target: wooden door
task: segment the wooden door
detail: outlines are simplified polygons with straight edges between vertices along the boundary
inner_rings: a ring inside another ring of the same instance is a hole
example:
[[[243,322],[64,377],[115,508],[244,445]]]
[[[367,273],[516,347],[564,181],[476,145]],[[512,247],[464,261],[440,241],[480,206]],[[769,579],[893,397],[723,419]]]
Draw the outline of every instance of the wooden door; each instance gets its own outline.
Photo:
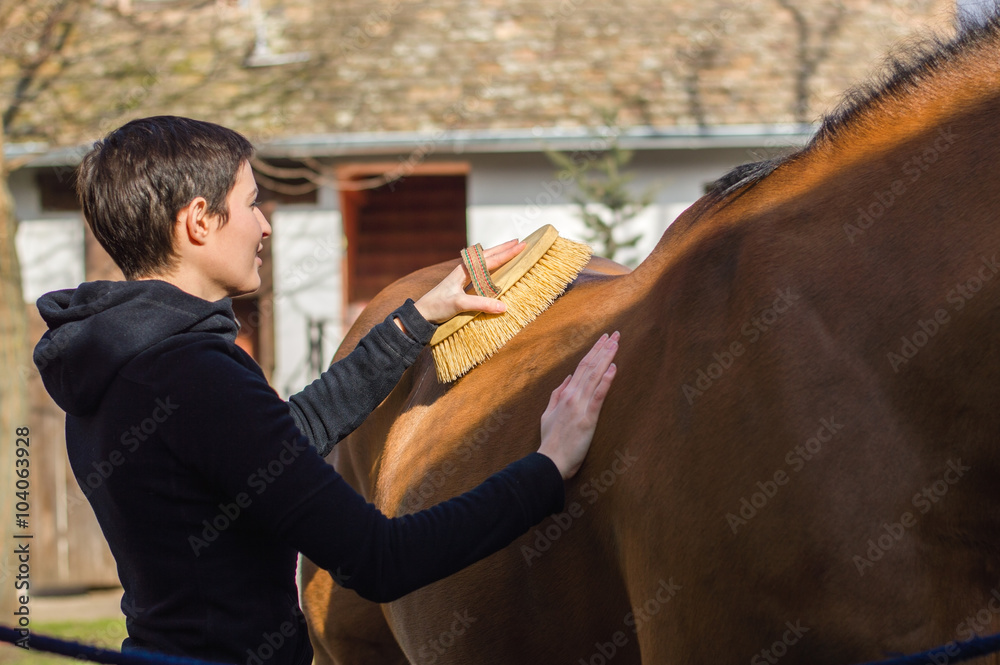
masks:
[[[378,187],[362,189],[341,189],[341,206],[347,243],[345,318],[349,325],[376,294],[394,281],[421,268],[458,257],[460,250],[466,246],[467,164],[434,164],[416,168],[414,174]],[[382,172],[370,166],[357,165],[339,172],[341,180],[362,184]]]

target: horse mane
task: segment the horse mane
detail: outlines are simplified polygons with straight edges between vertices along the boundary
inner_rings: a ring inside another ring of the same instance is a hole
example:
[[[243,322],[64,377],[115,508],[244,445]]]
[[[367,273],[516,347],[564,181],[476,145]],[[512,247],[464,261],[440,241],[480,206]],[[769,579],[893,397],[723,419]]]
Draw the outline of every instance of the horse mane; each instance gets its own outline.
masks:
[[[949,41],[933,35],[909,43],[888,56],[881,72],[871,80],[859,84],[848,90],[835,109],[824,117],[819,128],[807,145],[799,150],[786,155],[737,166],[708,187],[707,196],[712,204],[723,202],[749,191],[777,169],[824,144],[836,141],[847,129],[864,120],[890,100],[897,99],[919,87],[925,80],[928,74],[942,70],[962,54],[1000,38],[1000,0],[997,0],[990,16],[986,18],[964,15],[958,17],[958,33]]]

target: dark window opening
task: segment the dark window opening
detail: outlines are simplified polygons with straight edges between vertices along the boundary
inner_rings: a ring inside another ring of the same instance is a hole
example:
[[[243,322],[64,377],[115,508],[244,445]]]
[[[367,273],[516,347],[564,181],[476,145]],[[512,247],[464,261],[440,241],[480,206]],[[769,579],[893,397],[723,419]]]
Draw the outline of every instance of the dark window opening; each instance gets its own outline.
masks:
[[[36,172],[36,181],[41,197],[41,209],[45,212],[52,212],[79,211],[81,208],[78,201],[75,189],[75,170],[70,167],[59,167],[48,169],[41,169]]]

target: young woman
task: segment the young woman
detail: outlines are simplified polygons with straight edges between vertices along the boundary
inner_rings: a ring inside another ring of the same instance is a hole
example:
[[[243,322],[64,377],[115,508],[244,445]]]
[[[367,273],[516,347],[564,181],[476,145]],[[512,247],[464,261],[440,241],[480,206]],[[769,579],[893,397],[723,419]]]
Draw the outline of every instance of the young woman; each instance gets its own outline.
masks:
[[[97,143],[79,167],[77,186],[87,223],[127,278],[122,282],[97,281],[42,296],[37,305],[49,327],[33,354],[48,393],[67,414],[66,431],[70,463],[94,510],[117,562],[129,635],[122,649],[146,649],[228,662],[248,662],[265,643],[275,651],[269,662],[308,665],[313,654],[297,599],[295,568],[299,551],[329,570],[337,582],[371,600],[386,602],[453,573],[498,550],[564,505],[563,480],[575,474],[588,450],[600,409],[615,374],[617,335],[603,336],[553,395],[542,419],[539,451],[513,463],[467,493],[415,514],[389,519],[358,495],[320,456],[363,421],[388,394],[440,323],[465,310],[502,312],[502,302],[464,294],[467,277],[462,266],[415,303],[409,299],[362,339],[355,351],[286,403],[271,389],[257,364],[234,343],[237,331],[230,298],[259,289],[260,250],[271,229],[256,205],[257,190],[249,162],[253,148],[241,135],[212,123],[165,116],[132,121]],[[486,252],[493,270],[523,248],[513,240]]]

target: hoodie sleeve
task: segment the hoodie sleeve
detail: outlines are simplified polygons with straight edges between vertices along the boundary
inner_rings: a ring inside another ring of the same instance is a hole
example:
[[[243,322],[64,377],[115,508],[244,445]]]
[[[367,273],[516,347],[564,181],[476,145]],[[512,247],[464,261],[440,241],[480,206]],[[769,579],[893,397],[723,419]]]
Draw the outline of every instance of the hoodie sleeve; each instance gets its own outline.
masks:
[[[350,354],[332,365],[317,379],[299,393],[288,398],[293,421],[322,456],[329,454],[335,444],[357,428],[372,411],[384,400],[396,385],[403,373],[416,359],[438,327],[426,321],[416,309],[413,300],[409,299],[365,335]],[[408,333],[403,333],[393,322],[394,317],[400,319]]]
[[[367,502],[321,457],[296,427],[287,407],[261,376],[234,360],[220,343],[202,348],[196,355],[161,359],[171,376],[164,390],[174,396],[185,416],[167,420],[163,425],[164,442],[222,497],[247,496],[247,514],[264,538],[277,537],[331,572],[336,582],[373,601],[387,602],[449,575],[501,549],[550,514],[563,510],[564,484],[556,465],[547,457],[535,452],[508,465],[468,492],[416,513],[391,519]]]

